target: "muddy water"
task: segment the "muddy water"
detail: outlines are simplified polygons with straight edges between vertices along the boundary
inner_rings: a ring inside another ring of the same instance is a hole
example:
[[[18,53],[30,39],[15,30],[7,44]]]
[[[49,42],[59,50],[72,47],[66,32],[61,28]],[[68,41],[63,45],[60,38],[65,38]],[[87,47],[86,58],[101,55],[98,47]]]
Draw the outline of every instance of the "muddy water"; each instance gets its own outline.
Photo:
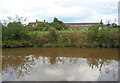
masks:
[[[5,81],[49,81],[109,81],[117,81],[118,79],[118,49],[116,48],[8,48],[2,50],[2,80]]]

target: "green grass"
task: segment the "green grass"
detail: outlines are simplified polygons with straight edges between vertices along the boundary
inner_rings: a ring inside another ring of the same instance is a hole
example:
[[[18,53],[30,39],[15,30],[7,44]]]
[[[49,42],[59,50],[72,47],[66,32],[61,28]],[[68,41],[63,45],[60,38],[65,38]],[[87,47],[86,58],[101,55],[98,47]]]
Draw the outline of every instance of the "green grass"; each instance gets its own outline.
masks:
[[[32,35],[36,33],[43,34],[43,33],[48,34],[50,32],[46,31],[45,32],[39,31],[30,31],[29,34]]]
[[[81,30],[75,30],[71,31],[66,30],[68,31],[57,31],[60,33],[64,33],[77,32],[89,32],[86,30],[81,31],[83,30],[79,31]],[[36,33],[43,34],[48,34],[50,32],[46,31],[42,32],[44,31],[30,31],[29,34],[32,35]],[[120,29],[109,29],[108,31],[112,32],[116,32],[120,31]]]
[[[50,32],[46,31],[42,32],[44,31],[30,31],[29,34],[33,34],[37,33],[41,34],[46,33],[46,34]],[[59,31],[57,32],[62,33],[67,32],[65,33],[69,32],[67,33],[74,32],[89,32],[87,31],[79,31],[73,30],[75,31]]]
[[[115,32],[120,31],[120,29],[110,29],[111,32]]]
[[[71,31],[58,31],[58,33],[51,32],[54,34],[52,34],[47,31],[31,31],[27,32],[30,34],[30,39],[26,40],[21,40],[21,43],[20,41],[10,40],[12,41],[6,40],[8,41],[3,41],[3,47],[24,47],[28,46],[41,47],[120,47],[118,43],[118,39],[120,39],[118,36],[119,34],[120,36],[120,33],[116,33],[118,32],[118,29],[111,29],[107,30],[104,31],[100,30],[97,33],[93,31],[87,32],[89,31],[75,31],[77,30]],[[58,34],[59,33],[61,34]]]

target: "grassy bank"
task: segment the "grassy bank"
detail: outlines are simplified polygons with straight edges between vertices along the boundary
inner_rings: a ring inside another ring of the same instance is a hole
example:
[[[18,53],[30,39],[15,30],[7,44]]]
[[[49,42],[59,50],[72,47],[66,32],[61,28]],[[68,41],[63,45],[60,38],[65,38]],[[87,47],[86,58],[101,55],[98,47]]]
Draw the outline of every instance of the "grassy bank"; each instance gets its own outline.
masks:
[[[49,31],[31,31],[20,22],[11,22],[6,26],[2,26],[2,47],[4,48],[11,47],[9,48],[16,47],[120,47],[119,41],[120,37],[119,29],[108,29],[102,28],[100,31],[99,29],[99,25],[98,27],[96,26],[90,27],[89,30],[81,31],[73,31],[61,30],[57,30],[57,28],[51,27],[47,30]]]
[[[38,26],[34,27],[30,27],[32,26],[28,24],[28,25],[22,23],[27,19],[25,19],[22,17],[16,16],[13,20],[10,16],[8,19],[10,19],[4,23],[0,24],[2,25],[2,46],[3,48],[24,47],[120,47],[119,41],[120,37],[120,29],[117,29],[117,25],[114,24],[113,26],[113,23],[111,28],[104,29],[106,28],[103,27],[105,27],[101,20],[100,25],[94,26],[94,25],[88,28],[88,30],[80,31],[81,30],[73,31],[69,31],[70,27],[68,26],[64,23],[56,18],[54,18],[53,22],[50,23],[46,22],[42,22],[36,25]],[[111,25],[110,23],[109,25]],[[108,26],[107,24],[106,26]]]
[[[32,35],[37,33],[40,34],[48,34],[50,32],[48,31],[30,31],[29,34],[33,34]],[[78,30],[74,31],[76,30],[71,31],[69,30],[66,30],[62,31],[58,31],[58,33],[65,33],[78,32],[89,32],[87,30],[83,31],[78,31],[80,30],[76,31]]]
[[[82,30],[75,30],[71,31],[69,30],[65,30],[63,31],[57,31],[60,33],[65,33],[78,32],[91,32],[87,30],[80,31]],[[48,31],[30,31],[29,34],[33,34],[37,33],[42,34],[46,33],[47,34],[50,32]],[[112,32],[118,32],[119,29],[107,29],[107,31]]]
[[[116,48],[120,47],[120,46],[119,42],[118,42],[120,38],[120,34],[118,30],[119,29],[113,30],[104,30],[88,31],[58,31],[54,28],[52,28],[48,31],[42,32],[38,31],[30,32],[26,32],[29,34],[23,37],[25,38],[21,37],[24,39],[16,40],[18,39],[10,40],[4,40],[2,46],[4,47],[2,48],[7,47],[118,47]]]
[[[44,33],[39,34],[39,32],[34,33],[34,37],[35,41],[34,46],[37,47],[119,47],[118,41],[120,38],[119,38],[120,36],[117,36],[120,35],[120,34],[118,34],[118,30],[117,32],[115,31],[111,31],[107,30],[103,31],[99,30],[98,32],[90,31],[73,31],[69,32],[65,31],[61,32],[57,32],[54,34],[48,32],[47,34],[43,32]]]
[[[66,24],[56,18],[54,18],[53,22],[49,23],[48,22],[42,23],[42,22],[35,27],[34,28],[24,24],[21,23],[23,23],[22,20],[26,20],[21,18],[23,17],[16,17],[14,20],[13,18],[11,22],[11,17],[10,20],[7,24],[5,23],[2,24],[2,46],[3,48],[24,47],[120,47],[119,41],[120,37],[120,29],[112,28],[114,29],[107,28],[109,29],[105,29],[102,22],[99,26],[91,26],[88,30],[80,31],[81,30],[75,31],[71,31],[67,30],[69,29]]]

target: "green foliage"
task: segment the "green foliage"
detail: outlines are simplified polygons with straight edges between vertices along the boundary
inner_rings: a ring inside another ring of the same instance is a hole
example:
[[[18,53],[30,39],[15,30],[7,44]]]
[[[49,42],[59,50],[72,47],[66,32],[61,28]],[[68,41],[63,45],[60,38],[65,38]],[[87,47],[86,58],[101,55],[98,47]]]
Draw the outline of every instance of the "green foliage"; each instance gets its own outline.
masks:
[[[103,25],[102,19],[101,18],[100,24]]]
[[[24,42],[23,41],[19,41],[15,40],[14,41],[12,40],[6,40],[8,41],[3,41],[2,44],[3,47],[23,47],[24,46]]]
[[[27,30],[24,26],[24,25],[21,24],[21,22],[11,22],[6,26],[8,27],[2,27],[2,35],[3,47],[5,44],[5,47],[9,47],[7,46],[11,47],[22,46],[22,45],[25,40],[29,40],[30,38],[30,37]]]
[[[58,23],[57,22],[53,22],[49,24],[51,25],[51,26],[56,28],[58,30],[62,30],[62,26]]]
[[[40,22],[42,23],[38,24],[36,28],[38,28],[41,32],[43,30],[47,31],[50,27],[49,23]]]
[[[39,24],[36,28],[31,28],[34,30],[40,30],[41,28],[42,32],[44,30],[48,30],[46,34],[46,32],[39,33],[41,32],[39,31],[32,33],[28,32],[29,28],[25,26],[20,22],[11,22],[6,26],[2,25],[2,46],[5,47],[21,47],[26,46],[43,47],[120,47],[120,43],[118,41],[120,38],[120,33],[118,33],[120,30],[120,29],[114,29],[108,30],[103,27],[104,26],[93,26],[88,29],[90,30],[85,32],[75,31],[66,31],[60,32],[62,31],[57,32],[59,31],[57,30],[62,30],[63,27],[65,27],[64,23],[56,19],[55,22],[49,23],[43,23]],[[101,29],[99,28],[101,27]]]
[[[53,22],[58,22],[59,21],[55,16]]]
[[[28,36],[27,31],[23,25],[19,22],[12,22],[14,23],[9,23],[7,27],[3,29],[3,34],[2,32],[3,38],[4,41],[5,39],[8,40],[6,39],[13,40],[23,40],[28,39]]]
[[[89,43],[95,45],[95,42],[97,46],[98,45],[100,47],[117,47],[118,45],[118,33],[116,31],[112,31],[105,29],[104,30],[104,26],[100,31],[99,28],[100,27],[90,27],[90,30],[92,31],[88,32],[88,37]]]
[[[27,16],[26,18],[18,16],[19,15],[15,15],[15,17],[11,17],[9,16],[7,17],[9,22],[21,22],[22,23],[26,21],[27,20]]]
[[[57,42],[59,35],[57,31],[54,27],[52,27],[48,30],[49,32],[49,37],[51,42]]]
[[[110,27],[111,24],[109,22],[105,25],[108,27]]]
[[[117,26],[117,24],[116,23],[112,23],[112,25],[115,29]]]
[[[37,27],[33,27],[35,28],[27,26],[28,28],[28,30],[33,31],[49,31],[47,30],[51,27],[54,27],[58,30],[62,30],[67,29],[67,28],[66,24],[61,21],[59,21],[55,16],[53,22],[49,23],[45,22],[42,22],[37,25]]]
[[[67,29],[66,24],[61,21],[60,21],[55,17],[52,23],[49,24],[51,25],[49,26],[54,27],[58,30],[60,30]]]

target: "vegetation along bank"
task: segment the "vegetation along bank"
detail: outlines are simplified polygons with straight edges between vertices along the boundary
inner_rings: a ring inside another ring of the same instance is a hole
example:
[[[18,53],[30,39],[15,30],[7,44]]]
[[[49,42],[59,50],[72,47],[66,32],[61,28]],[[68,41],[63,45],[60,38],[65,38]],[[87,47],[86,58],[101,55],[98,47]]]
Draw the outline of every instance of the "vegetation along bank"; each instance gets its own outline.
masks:
[[[2,46],[3,48],[24,47],[112,47],[119,48],[120,46],[119,40],[120,38],[120,29],[118,28],[113,29],[109,29],[105,28],[101,22],[101,25],[99,26],[93,26],[88,28],[88,30],[82,30],[84,31],[76,30],[72,30],[74,31],[67,30],[67,26],[61,21],[60,21],[56,18],[55,17],[52,23],[43,23],[39,24],[36,28],[31,28],[26,25],[22,24],[22,22],[20,21],[16,21],[10,22],[6,25],[2,24]]]

